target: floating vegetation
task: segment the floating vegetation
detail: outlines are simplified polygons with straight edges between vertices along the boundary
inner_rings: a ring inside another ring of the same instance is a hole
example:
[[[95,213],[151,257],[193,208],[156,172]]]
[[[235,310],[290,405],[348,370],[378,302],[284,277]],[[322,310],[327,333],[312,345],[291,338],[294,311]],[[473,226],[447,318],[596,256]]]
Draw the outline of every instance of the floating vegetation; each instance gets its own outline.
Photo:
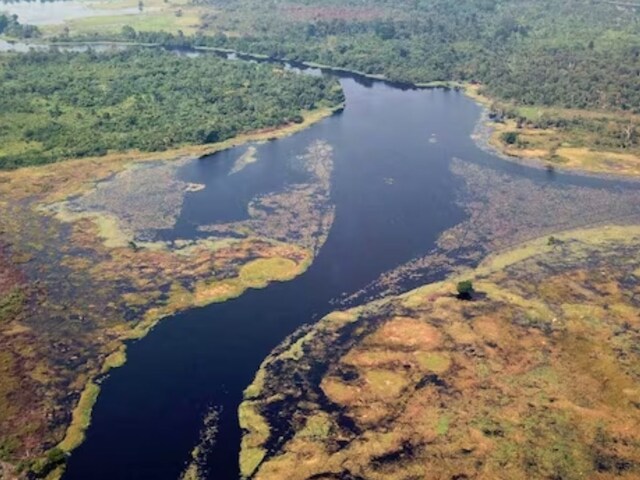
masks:
[[[363,302],[368,299],[403,292],[433,278],[435,273],[441,275],[475,265],[488,253],[502,250],[542,235],[551,235],[558,231],[607,223],[613,220],[631,224],[640,222],[640,189],[626,188],[610,189],[564,184],[544,183],[503,173],[455,157],[451,163],[451,170],[464,181],[464,188],[458,193],[458,202],[468,215],[466,220],[441,234],[435,249],[385,274],[362,290],[345,299],[350,304]]]
[[[325,141],[316,141],[311,144],[306,153],[296,158],[296,166],[307,174],[307,182],[290,185],[283,191],[267,194],[252,201],[248,206],[249,220],[225,224],[201,226],[199,230],[223,237],[239,233],[244,237],[264,237],[298,245],[317,253],[326,240],[335,215],[335,208],[330,203],[331,174],[333,169],[333,148]]]
[[[229,175],[234,175],[232,174],[238,173],[248,166],[258,161],[257,154],[256,156],[257,150],[255,146],[251,145],[247,149],[235,162],[230,170]]]
[[[605,226],[556,234],[552,245],[544,236],[487,258],[474,270],[416,290],[328,316],[278,347],[264,362],[242,408],[252,411],[240,458],[248,454],[253,463],[242,474],[257,479],[365,478],[375,480],[402,478],[564,478],[635,478],[640,476],[640,321],[640,279],[635,275],[639,268],[640,226]],[[457,299],[456,284],[463,279],[472,281],[476,294],[471,302]]]
[[[180,475],[179,480],[205,480],[209,473],[206,467],[206,463],[207,455],[215,445],[216,437],[218,430],[218,422],[219,412],[214,407],[210,407],[206,412],[203,419],[203,426],[200,432],[198,444],[194,448],[191,453],[191,458],[183,473]]]
[[[152,231],[173,228],[181,210],[185,195],[188,191],[197,191],[200,187],[195,184],[189,184],[177,179],[177,170],[190,160],[186,158],[167,162],[153,162],[132,164],[106,181],[99,182],[93,190],[77,198],[52,207],[64,210],[79,217],[92,215],[100,219],[110,219],[115,224],[111,229],[119,229],[128,240],[148,240]]]
[[[45,450],[58,445],[63,454],[81,444],[98,391],[101,377],[126,361],[125,341],[143,337],[160,319],[185,309],[237,297],[249,288],[263,288],[271,282],[290,280],[306,270],[325,239],[333,220],[333,208],[329,201],[332,149],[327,143],[316,142],[296,161],[306,174],[305,183],[294,184],[255,200],[247,206],[251,219],[231,225],[211,225],[211,233],[167,243],[156,239],[157,231],[174,228],[187,192],[199,192],[205,185],[184,182],[178,178],[178,171],[189,159],[185,158],[129,164],[125,160],[73,162],[0,174],[0,191],[3,214],[0,218],[0,436],[0,462],[22,463],[25,470],[40,468]],[[184,475],[202,475],[198,456]],[[64,461],[55,464],[56,471],[64,468]]]

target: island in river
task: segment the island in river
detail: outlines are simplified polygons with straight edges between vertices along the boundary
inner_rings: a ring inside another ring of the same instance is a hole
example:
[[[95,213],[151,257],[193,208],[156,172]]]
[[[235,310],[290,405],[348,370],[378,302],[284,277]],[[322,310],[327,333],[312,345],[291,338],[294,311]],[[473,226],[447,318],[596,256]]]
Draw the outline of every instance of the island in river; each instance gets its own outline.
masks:
[[[274,351],[265,362],[247,391],[239,415],[245,434],[240,458],[243,476],[258,479],[390,479],[413,478],[454,479],[524,479],[537,478],[590,479],[637,478],[640,474],[640,265],[640,231],[637,226],[608,226],[565,232],[531,241],[484,260],[476,269],[412,291],[347,310],[333,312]],[[456,293],[457,281],[472,281],[474,291],[468,299]]]

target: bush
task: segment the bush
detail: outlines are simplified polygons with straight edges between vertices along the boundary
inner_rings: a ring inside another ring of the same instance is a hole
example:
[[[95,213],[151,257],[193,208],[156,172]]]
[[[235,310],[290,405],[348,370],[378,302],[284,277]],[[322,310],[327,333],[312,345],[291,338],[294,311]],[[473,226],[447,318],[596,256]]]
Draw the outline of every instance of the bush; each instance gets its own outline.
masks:
[[[502,139],[506,144],[511,145],[515,145],[518,140],[518,133],[514,132],[506,132],[502,134]]]
[[[61,464],[66,463],[67,455],[62,449],[55,447],[47,452],[46,457],[35,461],[31,467],[31,473],[37,478],[44,478]]]
[[[471,298],[474,292],[473,283],[469,280],[458,282],[457,286],[458,298],[467,300]]]

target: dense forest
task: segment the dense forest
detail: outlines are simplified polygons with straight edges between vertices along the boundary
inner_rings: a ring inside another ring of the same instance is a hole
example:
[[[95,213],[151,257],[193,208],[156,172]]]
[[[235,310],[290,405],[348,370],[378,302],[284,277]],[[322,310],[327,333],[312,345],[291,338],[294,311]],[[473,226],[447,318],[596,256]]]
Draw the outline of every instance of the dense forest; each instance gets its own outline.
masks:
[[[587,0],[409,0],[350,0],[346,1],[328,0],[192,0],[197,3],[211,5],[213,13],[203,16],[200,34],[188,39],[167,34],[137,32],[139,39],[224,47],[276,57],[313,62],[356,70],[370,74],[382,74],[392,79],[417,83],[441,80],[473,81],[482,83],[492,96],[528,105],[550,105],[574,108],[590,108],[640,112],[640,89],[636,88],[640,75],[640,3]],[[137,34],[128,30],[122,33],[129,40]]]
[[[212,3],[224,13],[211,15],[205,22],[217,28],[245,34],[215,37],[223,44],[245,50],[339,66],[413,82],[444,80],[476,81],[486,85],[492,95],[525,104],[552,105],[581,108],[601,108],[640,111],[640,16],[635,8],[620,3],[583,0],[462,0],[454,2],[447,0],[375,0],[338,2],[334,0],[313,0],[288,2],[245,0],[234,2],[218,0]]]
[[[0,63],[0,166],[4,169],[51,162],[66,158],[101,155],[110,150],[138,149],[156,151],[184,144],[200,144],[222,141],[243,132],[302,121],[301,113],[306,110],[339,104],[344,99],[337,81],[285,72],[272,66],[228,61],[209,55],[193,58],[160,51],[135,49],[116,53],[100,54],[91,51],[84,53],[41,52],[5,57]]]

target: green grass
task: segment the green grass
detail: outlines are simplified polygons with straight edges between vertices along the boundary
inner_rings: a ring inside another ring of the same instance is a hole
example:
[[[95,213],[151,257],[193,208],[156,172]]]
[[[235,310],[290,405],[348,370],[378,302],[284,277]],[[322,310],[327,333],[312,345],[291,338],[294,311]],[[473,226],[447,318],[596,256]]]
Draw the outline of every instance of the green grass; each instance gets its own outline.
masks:
[[[204,11],[202,7],[192,5],[188,2],[176,0],[167,1],[163,0],[143,0],[144,6],[142,12],[128,13],[119,13],[120,9],[137,7],[137,1],[110,1],[100,0],[91,3],[91,7],[96,11],[96,15],[68,20],[62,25],[44,25],[40,28],[45,35],[59,35],[68,27],[70,35],[81,34],[107,34],[120,33],[123,26],[127,25],[142,31],[163,31],[175,34],[181,31],[188,35],[195,32],[201,24],[201,16]],[[114,15],[105,15],[111,11]]]
[[[127,357],[126,352],[126,347],[123,345],[117,350],[108,356],[105,360],[102,371],[105,373],[112,369],[122,367],[126,362]]]
[[[270,429],[265,419],[260,414],[257,409],[256,405],[250,402],[243,402],[240,406],[238,413],[240,427],[247,432],[243,437],[240,455],[240,470],[243,478],[249,477],[256,469],[266,455],[266,451],[262,446],[269,437]]]
[[[163,31],[176,33],[180,30],[186,33],[191,33],[196,30],[199,19],[197,15],[186,17],[187,16],[177,17],[174,12],[154,13],[139,15],[126,14],[122,15],[88,17],[67,22],[69,29],[72,34],[103,33],[120,33],[124,25],[130,26],[136,30],[145,31]],[[59,28],[50,28],[44,31],[51,33],[56,32]]]
[[[78,447],[84,440],[86,430],[90,424],[92,411],[101,388],[93,382],[89,382],[81,394],[78,404],[73,412],[72,423],[68,428],[65,437],[59,446],[62,450],[69,452]]]
[[[245,285],[260,288],[265,286],[271,281],[283,281],[293,279],[299,272],[299,266],[294,261],[284,258],[270,258],[255,260],[243,266],[240,271],[240,278]]]
[[[450,422],[450,416],[448,415],[442,415],[438,420],[436,428],[436,432],[439,436],[443,436],[447,434],[449,430]]]
[[[446,355],[441,353],[429,352],[427,353],[423,352],[419,352],[416,356],[420,365],[425,368],[436,373],[442,373],[448,370],[451,364],[451,359]]]
[[[21,311],[25,301],[25,296],[18,288],[14,288],[12,291],[5,295],[0,297],[0,324],[13,320],[16,315]]]
[[[321,412],[308,418],[304,427],[297,435],[303,438],[307,438],[315,440],[321,440],[329,437],[332,422],[330,417],[326,414]]]

